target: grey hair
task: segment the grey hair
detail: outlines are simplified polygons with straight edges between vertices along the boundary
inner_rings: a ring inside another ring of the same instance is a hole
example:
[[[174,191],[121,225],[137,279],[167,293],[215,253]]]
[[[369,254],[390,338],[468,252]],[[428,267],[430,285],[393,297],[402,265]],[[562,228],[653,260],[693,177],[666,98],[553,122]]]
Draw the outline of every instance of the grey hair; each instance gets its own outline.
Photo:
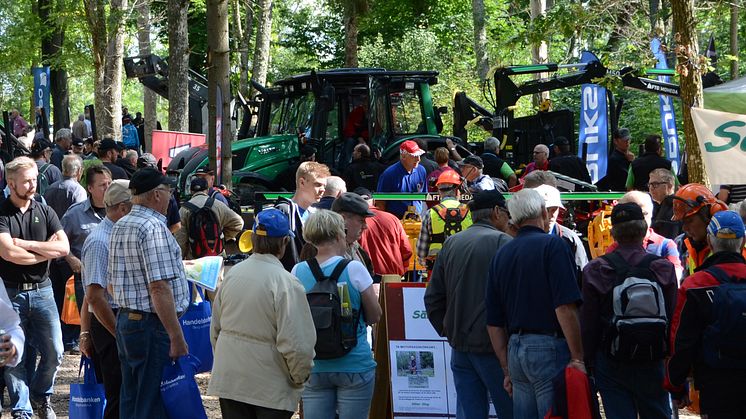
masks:
[[[532,189],[542,185],[548,185],[556,188],[557,185],[556,178],[553,174],[543,170],[534,170],[526,175],[524,179],[524,188],[530,188]]]
[[[675,186],[675,178],[674,174],[670,170],[663,168],[658,168],[650,172],[649,176],[655,175],[661,177],[662,180],[671,186]]]
[[[537,144],[534,148],[534,149],[539,148],[540,150],[541,151],[547,155],[547,159],[549,155],[549,147],[544,144]]]
[[[741,253],[741,249],[743,245],[743,238],[720,238],[708,232],[708,237],[713,253],[722,252]]]
[[[545,201],[539,193],[532,189],[524,189],[514,194],[507,202],[507,206],[512,220],[516,225],[519,225],[525,221],[542,217],[545,209]]]
[[[612,226],[611,233],[612,237],[620,244],[641,244],[647,233],[648,229],[648,223],[644,220],[633,220],[631,221],[622,222]]]
[[[500,142],[497,138],[493,137],[488,137],[484,142],[484,150],[487,151],[495,152],[495,153],[499,152]]]
[[[72,133],[70,129],[66,128],[60,128],[55,134],[55,141],[58,141],[62,139],[71,139],[72,137]]]
[[[341,193],[345,193],[347,190],[345,181],[341,178],[337,176],[328,176],[326,180],[324,196],[336,196]]]
[[[475,223],[482,221],[489,221],[495,207],[491,208],[488,208],[473,210],[469,213],[471,213],[472,222]]]
[[[68,155],[63,158],[61,165],[62,167],[62,172],[64,176],[70,177],[74,176],[81,170],[83,166],[82,159],[77,155]]]
[[[132,159],[133,156],[137,160],[138,154],[136,150],[128,150],[125,155],[125,158],[128,159]]]

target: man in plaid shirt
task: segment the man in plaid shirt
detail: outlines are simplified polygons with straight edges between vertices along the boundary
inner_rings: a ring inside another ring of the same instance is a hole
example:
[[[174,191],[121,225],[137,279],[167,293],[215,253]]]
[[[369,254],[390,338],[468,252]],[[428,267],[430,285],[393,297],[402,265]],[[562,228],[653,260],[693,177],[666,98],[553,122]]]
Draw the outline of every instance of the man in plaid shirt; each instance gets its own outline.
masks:
[[[184,312],[189,304],[188,287],[183,267],[180,248],[166,225],[166,214],[171,193],[168,179],[156,168],[144,168],[137,171],[130,180],[133,207],[130,213],[118,221],[112,228],[108,266],[114,301],[120,308],[117,316],[116,337],[122,372],[122,382],[120,404],[120,417],[166,418],[166,412],[160,396],[161,371],[168,361],[187,354],[188,350],[177,316]]]

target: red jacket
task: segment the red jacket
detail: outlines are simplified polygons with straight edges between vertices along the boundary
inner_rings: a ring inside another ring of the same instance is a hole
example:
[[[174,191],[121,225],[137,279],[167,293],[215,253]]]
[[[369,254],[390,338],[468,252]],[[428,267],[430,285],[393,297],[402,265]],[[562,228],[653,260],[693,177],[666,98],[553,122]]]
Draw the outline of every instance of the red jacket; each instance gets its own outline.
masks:
[[[379,275],[392,274],[403,275],[407,269],[407,264],[412,255],[412,247],[399,219],[395,216],[374,207],[369,208],[376,216],[366,218],[367,229],[363,231],[359,244],[368,252],[374,267],[374,272]]]
[[[665,387],[673,393],[683,392],[688,374],[693,370],[695,387],[699,389],[708,382],[718,381],[737,373],[731,370],[724,370],[707,367],[704,363],[702,352],[702,337],[705,329],[712,321],[712,305],[711,298],[712,290],[721,283],[706,271],[707,267],[716,266],[726,272],[730,277],[741,278],[746,282],[746,260],[738,253],[720,252],[710,256],[698,267],[696,272],[684,280],[678,291],[677,301],[670,327],[670,357],[667,363]]]

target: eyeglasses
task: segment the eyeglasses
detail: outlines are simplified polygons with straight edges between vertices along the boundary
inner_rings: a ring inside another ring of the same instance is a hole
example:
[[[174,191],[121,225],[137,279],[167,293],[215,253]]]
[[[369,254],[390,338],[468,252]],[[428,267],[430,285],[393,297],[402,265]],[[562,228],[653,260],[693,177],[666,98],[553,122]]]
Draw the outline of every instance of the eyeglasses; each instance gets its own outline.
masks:
[[[543,151],[533,151],[533,154],[545,154],[545,152]]]
[[[666,185],[669,183],[665,182],[649,182],[648,184],[648,188],[652,189],[662,185]]]

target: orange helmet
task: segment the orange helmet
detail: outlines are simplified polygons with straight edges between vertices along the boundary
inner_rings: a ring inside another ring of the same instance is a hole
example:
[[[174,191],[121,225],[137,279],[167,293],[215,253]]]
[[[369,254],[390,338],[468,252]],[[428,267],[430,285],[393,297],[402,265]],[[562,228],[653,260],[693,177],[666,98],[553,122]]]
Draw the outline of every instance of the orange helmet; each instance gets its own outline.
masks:
[[[676,193],[673,198],[673,215],[672,220],[678,221],[696,214],[703,208],[708,208],[708,218],[718,212],[727,210],[727,205],[716,198],[710,189],[700,184],[691,183],[681,187]]]
[[[461,185],[461,176],[454,170],[447,170],[442,173],[439,176],[436,183],[436,187],[440,187],[442,185],[452,185],[457,186]]]

